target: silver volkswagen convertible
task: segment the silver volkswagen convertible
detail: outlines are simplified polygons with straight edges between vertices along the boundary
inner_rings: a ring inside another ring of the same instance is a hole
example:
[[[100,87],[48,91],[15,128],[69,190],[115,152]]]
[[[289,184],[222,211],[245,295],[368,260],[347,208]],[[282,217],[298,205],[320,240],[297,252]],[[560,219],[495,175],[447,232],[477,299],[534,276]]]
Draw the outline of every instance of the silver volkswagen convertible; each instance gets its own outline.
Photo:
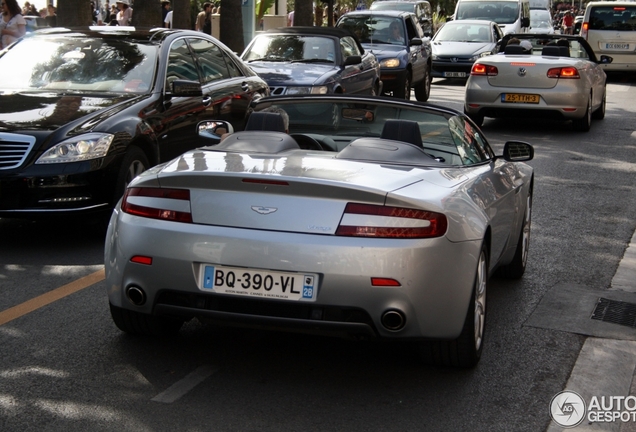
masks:
[[[110,310],[115,324],[126,333],[153,335],[178,331],[183,323],[194,318],[216,325],[246,326],[351,337],[404,341],[413,344],[427,363],[464,367],[475,366],[483,350],[488,278],[496,273],[506,278],[520,278],[525,271],[528,253],[533,189],[533,169],[524,162],[533,159],[533,146],[517,140],[504,143],[501,154],[495,153],[478,127],[465,114],[448,108],[382,97],[328,95],[299,97],[285,96],[263,98],[254,105],[245,130],[233,132],[226,122],[211,120],[198,125],[199,135],[211,143],[150,169],[133,180],[112,216],[106,238],[105,261]]]

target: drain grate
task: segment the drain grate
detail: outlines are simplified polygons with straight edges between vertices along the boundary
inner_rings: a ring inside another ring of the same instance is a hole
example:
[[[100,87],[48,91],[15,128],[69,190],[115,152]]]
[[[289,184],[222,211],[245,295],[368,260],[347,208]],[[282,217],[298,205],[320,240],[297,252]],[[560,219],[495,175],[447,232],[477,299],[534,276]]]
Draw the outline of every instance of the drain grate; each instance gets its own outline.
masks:
[[[597,320],[626,326],[636,328],[636,304],[602,298],[599,298],[596,306],[592,314],[591,318]]]

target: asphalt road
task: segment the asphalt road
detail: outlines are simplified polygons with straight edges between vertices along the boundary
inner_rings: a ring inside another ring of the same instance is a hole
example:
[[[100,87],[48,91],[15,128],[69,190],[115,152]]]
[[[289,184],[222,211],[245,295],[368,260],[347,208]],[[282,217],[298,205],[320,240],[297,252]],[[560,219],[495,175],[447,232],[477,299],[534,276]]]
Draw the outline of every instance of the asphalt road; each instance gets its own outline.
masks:
[[[235,329],[218,329],[194,320],[173,339],[148,339],[123,335],[110,320],[105,284],[99,273],[103,267],[103,239],[93,227],[78,223],[43,222],[33,223],[0,219],[0,430],[5,431],[345,431],[544,431],[550,423],[548,406],[553,396],[563,389],[586,337],[570,332],[532,327],[526,323],[543,297],[554,287],[565,282],[607,289],[636,227],[635,175],[636,171],[636,78],[613,76],[608,87],[606,119],[594,122],[590,133],[575,133],[567,123],[525,120],[510,121],[486,119],[483,130],[497,152],[506,140],[525,140],[535,145],[535,159],[530,163],[536,170],[531,246],[527,273],[521,281],[490,280],[486,343],[481,363],[471,371],[422,366],[407,346]],[[430,101],[462,109],[463,83],[435,80]]]

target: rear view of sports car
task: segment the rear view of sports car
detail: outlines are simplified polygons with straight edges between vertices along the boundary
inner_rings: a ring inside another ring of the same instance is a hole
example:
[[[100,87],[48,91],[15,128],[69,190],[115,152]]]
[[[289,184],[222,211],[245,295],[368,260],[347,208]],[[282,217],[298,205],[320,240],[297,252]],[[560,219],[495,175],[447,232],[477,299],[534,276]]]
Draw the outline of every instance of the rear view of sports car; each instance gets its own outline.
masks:
[[[586,132],[591,128],[592,119],[604,119],[606,100],[606,75],[601,65],[612,61],[611,57],[603,56],[598,60],[588,43],[583,38],[576,36],[537,34],[507,35],[502,41],[503,53],[479,59],[473,66],[466,87],[464,112],[480,126],[486,117],[538,117],[572,121],[574,130]],[[521,44],[507,44],[512,37],[520,38]]]
[[[450,109],[387,98],[331,95],[298,98],[284,96],[261,98],[247,122],[262,127],[228,134],[220,143],[188,152],[170,162],[148,170],[133,181],[112,217],[106,239],[105,261],[109,303],[114,322],[122,331],[144,335],[178,331],[184,321],[197,317],[216,324],[413,342],[427,362],[464,367],[475,366],[483,351],[488,277],[495,272],[510,279],[523,276],[528,256],[534,170],[524,162],[533,158],[532,145],[517,141],[506,142],[502,155],[496,155],[479,129],[461,113]]]

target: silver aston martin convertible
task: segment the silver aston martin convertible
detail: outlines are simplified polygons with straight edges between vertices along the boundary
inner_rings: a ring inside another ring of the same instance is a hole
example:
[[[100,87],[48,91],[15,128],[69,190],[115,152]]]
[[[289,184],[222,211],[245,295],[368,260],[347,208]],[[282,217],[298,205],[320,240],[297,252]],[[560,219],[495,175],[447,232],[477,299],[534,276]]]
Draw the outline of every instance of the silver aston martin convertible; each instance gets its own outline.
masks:
[[[319,96],[262,98],[253,108],[244,131],[232,132],[228,123],[212,120],[197,125],[201,139],[210,143],[145,172],[132,181],[113,214],[107,234],[105,258],[110,311],[115,324],[125,332],[150,335],[178,331],[183,323],[195,317],[218,325],[253,326],[300,332],[407,341],[413,343],[428,363],[467,367],[475,365],[482,354],[488,278],[495,273],[508,278],[520,278],[525,271],[529,242],[534,170],[524,162],[533,159],[533,146],[519,141],[505,142],[502,155],[496,155],[478,127],[462,113],[446,108],[385,97]]]

